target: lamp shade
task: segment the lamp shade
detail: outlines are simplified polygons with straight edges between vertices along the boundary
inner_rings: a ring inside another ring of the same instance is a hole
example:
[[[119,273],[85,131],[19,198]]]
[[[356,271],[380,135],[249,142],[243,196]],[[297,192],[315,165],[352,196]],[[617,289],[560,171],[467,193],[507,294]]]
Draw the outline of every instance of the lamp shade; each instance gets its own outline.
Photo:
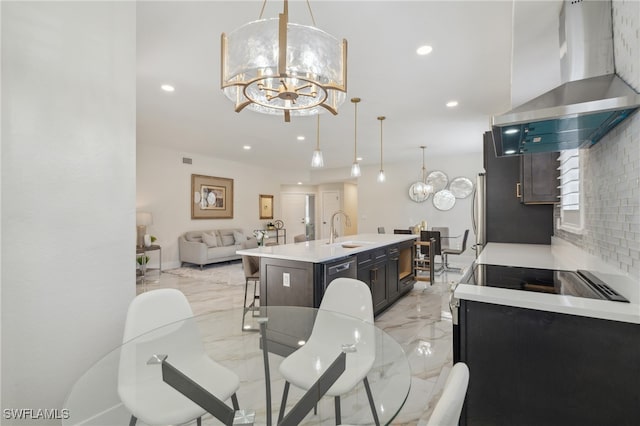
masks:
[[[263,19],[246,24],[227,35],[222,34],[222,77],[221,86],[226,96],[235,104],[237,113],[245,107],[257,112],[269,114],[280,114],[305,116],[318,114],[321,110],[327,110],[335,114],[339,105],[346,99],[346,41],[340,41],[326,32],[314,27],[287,22],[287,17],[284,13],[281,18]],[[280,32],[280,28],[286,28],[286,36]]]
[[[136,225],[139,226],[147,226],[153,224],[152,215],[150,212],[137,212],[136,215]]]

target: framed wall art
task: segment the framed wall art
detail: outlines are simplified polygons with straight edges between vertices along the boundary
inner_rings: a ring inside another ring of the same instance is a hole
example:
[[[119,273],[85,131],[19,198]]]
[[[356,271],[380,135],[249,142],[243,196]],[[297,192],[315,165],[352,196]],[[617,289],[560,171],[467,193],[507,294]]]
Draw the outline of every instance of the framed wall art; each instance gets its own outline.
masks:
[[[259,197],[259,219],[273,219],[273,200],[274,196],[270,195],[260,194]]]
[[[206,219],[233,218],[233,179],[192,174],[191,177],[191,192],[192,196],[191,205],[191,219]]]

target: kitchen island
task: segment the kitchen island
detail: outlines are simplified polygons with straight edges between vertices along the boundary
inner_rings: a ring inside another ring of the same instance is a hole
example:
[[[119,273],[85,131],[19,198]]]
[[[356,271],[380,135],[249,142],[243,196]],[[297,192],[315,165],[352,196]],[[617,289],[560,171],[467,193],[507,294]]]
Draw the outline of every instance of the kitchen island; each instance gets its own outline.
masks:
[[[468,363],[471,378],[461,419],[461,425],[574,425],[637,424],[640,417],[640,302],[638,282],[567,243],[556,241],[551,245],[507,244],[489,243],[475,262],[486,271],[483,275],[471,268],[454,290],[454,299],[459,305],[454,311],[454,360]],[[564,294],[565,277],[580,269],[589,270],[626,299],[628,303]],[[500,287],[500,282],[514,276],[509,270],[518,272],[525,267],[525,276],[554,276],[560,295],[544,291],[524,291],[528,288],[549,290],[547,281],[522,280],[521,286]],[[474,274],[473,284],[464,284]]]
[[[332,245],[326,240],[317,240],[283,245],[265,246],[252,249],[238,250],[236,254],[260,257],[260,303],[264,306],[298,306],[319,307],[324,291],[331,281],[338,277],[347,277],[361,279],[371,287],[375,314],[382,312],[413,287],[415,281],[412,267],[415,254],[414,245],[417,235],[393,234],[359,234],[338,238]]]

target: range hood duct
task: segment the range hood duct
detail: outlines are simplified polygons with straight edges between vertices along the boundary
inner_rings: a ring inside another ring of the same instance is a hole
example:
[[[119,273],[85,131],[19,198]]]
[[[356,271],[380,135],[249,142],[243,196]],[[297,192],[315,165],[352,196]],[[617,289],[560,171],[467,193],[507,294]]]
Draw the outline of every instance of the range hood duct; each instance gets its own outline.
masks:
[[[497,156],[516,155],[540,152],[558,151],[593,145],[618,124],[640,107],[640,95],[614,72],[611,1],[578,1],[564,0],[561,10],[559,32],[562,85],[504,114],[492,117],[492,129]]]

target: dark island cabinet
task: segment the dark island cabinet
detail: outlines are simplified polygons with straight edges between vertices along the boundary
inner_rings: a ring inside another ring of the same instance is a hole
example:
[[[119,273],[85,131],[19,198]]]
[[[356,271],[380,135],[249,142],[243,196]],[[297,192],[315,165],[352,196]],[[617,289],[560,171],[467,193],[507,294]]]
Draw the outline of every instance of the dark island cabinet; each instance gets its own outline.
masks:
[[[375,315],[386,308],[388,300],[387,293],[387,279],[386,274],[388,257],[387,256],[387,247],[382,248],[373,250],[362,253],[357,255],[358,263],[358,270],[357,275],[358,279],[366,283],[371,289],[374,312]]]
[[[371,290],[374,314],[378,315],[393,304],[397,299],[412,289],[415,282],[411,266],[414,260],[413,239],[372,249],[322,263],[317,263],[294,260],[274,258],[264,256],[260,258],[260,303],[264,306],[294,306],[319,307],[326,289],[332,280],[338,277],[356,278],[366,283]]]
[[[616,425],[640,425],[640,325],[636,324],[464,300],[460,300],[459,313],[459,354],[454,354],[455,360],[467,363],[470,371],[470,379],[460,424],[469,426],[500,425],[536,426],[573,425],[579,426]]]

